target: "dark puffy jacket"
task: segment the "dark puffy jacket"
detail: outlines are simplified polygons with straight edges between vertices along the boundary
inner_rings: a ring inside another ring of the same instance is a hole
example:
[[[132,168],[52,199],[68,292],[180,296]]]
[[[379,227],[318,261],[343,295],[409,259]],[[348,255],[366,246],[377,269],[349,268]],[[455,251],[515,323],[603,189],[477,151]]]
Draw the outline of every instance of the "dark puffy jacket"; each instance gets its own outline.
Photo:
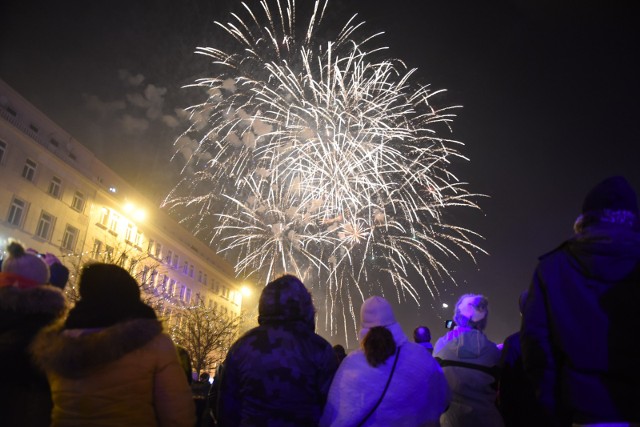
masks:
[[[302,283],[296,280],[273,281],[264,290],[261,297],[259,311],[259,326],[249,331],[232,346],[224,362],[218,400],[218,419],[220,427],[239,426],[315,426],[319,421],[333,376],[337,368],[337,360],[330,344],[314,332],[313,320],[314,313],[310,295]]]
[[[521,336],[525,369],[533,381],[541,402],[556,425],[568,425],[572,422],[586,423],[626,421],[640,422],[640,406],[637,401],[637,388],[640,381],[640,341],[636,336],[640,330],[640,317],[637,312],[637,305],[640,300],[640,235],[630,229],[614,225],[597,225],[588,228],[550,253],[541,257],[533,278],[523,316]]]
[[[38,331],[64,314],[66,304],[64,296],[60,290],[51,286],[38,286],[27,289],[23,289],[11,286],[0,286],[0,359],[2,363],[0,369],[0,425],[5,426],[49,426],[52,405],[48,382],[45,375],[31,363],[28,348]]]

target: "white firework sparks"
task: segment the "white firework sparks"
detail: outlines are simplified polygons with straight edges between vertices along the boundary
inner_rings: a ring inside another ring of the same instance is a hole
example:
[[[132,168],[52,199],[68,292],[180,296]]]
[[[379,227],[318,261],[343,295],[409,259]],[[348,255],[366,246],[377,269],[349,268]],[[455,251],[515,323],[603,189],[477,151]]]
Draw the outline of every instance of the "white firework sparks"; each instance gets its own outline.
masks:
[[[409,70],[398,60],[378,59],[383,49],[366,49],[375,36],[359,41],[354,37],[360,26],[351,19],[334,39],[321,43],[318,37],[327,1],[317,1],[302,35],[296,25],[295,0],[276,0],[272,8],[265,0],[255,12],[244,3],[246,20],[235,14],[228,24],[217,23],[237,44],[230,53],[214,48],[198,48],[199,52],[212,57],[217,77],[200,79],[194,84],[207,90],[208,100],[190,108],[192,125],[182,138],[196,141],[181,180],[164,203],[184,215],[184,222],[222,250],[237,256],[236,271],[266,281],[286,271],[297,274],[323,298],[325,327],[332,335],[343,329],[347,340],[356,327],[354,306],[372,293],[383,293],[388,282],[398,301],[418,300],[425,290],[433,297],[439,292],[436,284],[452,278],[442,260],[482,251],[472,240],[478,234],[445,221],[443,212],[451,206],[477,207],[471,195],[449,170],[451,159],[464,158],[457,149],[461,143],[438,135],[440,131],[448,131],[455,107],[435,108],[431,101],[439,92],[413,82],[415,70]]]

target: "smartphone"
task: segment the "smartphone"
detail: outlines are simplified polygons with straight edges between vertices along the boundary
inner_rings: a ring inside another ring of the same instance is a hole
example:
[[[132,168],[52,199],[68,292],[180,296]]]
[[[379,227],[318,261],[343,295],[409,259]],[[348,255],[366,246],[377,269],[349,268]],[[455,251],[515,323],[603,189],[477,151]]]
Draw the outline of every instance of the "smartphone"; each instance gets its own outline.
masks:
[[[448,329],[453,329],[454,325],[454,324],[453,320],[449,319],[450,320],[445,320],[445,328]]]

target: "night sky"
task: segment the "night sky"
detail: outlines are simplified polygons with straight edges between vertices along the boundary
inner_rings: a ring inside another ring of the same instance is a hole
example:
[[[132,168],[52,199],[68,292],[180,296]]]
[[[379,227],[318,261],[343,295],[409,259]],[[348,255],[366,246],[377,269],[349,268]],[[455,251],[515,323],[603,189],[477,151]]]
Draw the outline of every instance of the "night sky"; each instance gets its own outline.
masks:
[[[590,2],[503,0],[488,1],[330,0],[326,19],[339,25],[356,12],[366,23],[363,33],[386,32],[379,42],[389,47],[389,56],[403,59],[410,68],[416,67],[419,82],[448,90],[443,102],[462,105],[450,136],[466,144],[460,151],[471,160],[451,166],[470,191],[490,196],[477,199],[483,211],[451,211],[449,221],[477,231],[486,239],[479,244],[490,254],[479,256],[475,265],[467,259],[453,267],[458,286],[443,285],[445,299],[452,307],[459,295],[468,292],[484,293],[490,300],[489,337],[498,343],[520,326],[516,298],[528,285],[537,258],[569,237],[585,193],[599,180],[613,174],[624,174],[636,188],[640,188],[640,119],[639,15],[636,8],[603,1],[597,7]],[[77,1],[51,2],[26,0],[0,5],[0,76],[122,175],[160,199],[174,180],[179,160],[166,167],[181,125],[179,110],[193,102],[192,93],[180,87],[210,74],[206,57],[192,54],[196,46],[218,46],[219,34],[212,22],[239,8],[237,1]],[[426,290],[421,308],[407,302],[398,318],[407,333],[420,323],[430,326],[435,339],[443,333],[442,320],[451,317],[451,308],[432,307]]]

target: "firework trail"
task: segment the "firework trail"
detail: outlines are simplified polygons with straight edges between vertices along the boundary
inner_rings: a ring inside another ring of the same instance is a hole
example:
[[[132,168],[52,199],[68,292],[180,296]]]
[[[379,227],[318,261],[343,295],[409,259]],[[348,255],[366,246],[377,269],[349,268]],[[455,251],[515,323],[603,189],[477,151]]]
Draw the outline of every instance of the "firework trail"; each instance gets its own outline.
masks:
[[[198,48],[198,52],[211,57],[217,76],[198,80],[193,86],[206,88],[207,101],[189,108],[192,124],[177,145],[192,144],[182,179],[165,200],[165,205],[180,213],[188,226],[222,250],[237,256],[236,271],[266,281],[286,271],[301,276],[323,303],[325,328],[332,334],[343,331],[347,339],[356,330],[355,307],[370,294],[387,292],[387,297],[419,301],[422,292],[438,295],[437,283],[453,279],[442,260],[483,251],[472,241],[478,234],[445,221],[444,210],[453,206],[477,207],[471,195],[449,170],[452,159],[461,158],[459,142],[440,136],[439,131],[449,132],[454,107],[435,108],[431,101],[439,92],[412,82],[414,72],[397,60],[381,59],[383,48],[368,48],[377,35],[357,40],[361,25],[352,18],[334,37],[319,39],[327,2],[318,0],[304,25],[298,26],[295,1],[278,0],[272,5],[263,0],[255,12],[244,3],[243,17],[234,13],[228,23],[217,23],[231,38],[233,49]]]

